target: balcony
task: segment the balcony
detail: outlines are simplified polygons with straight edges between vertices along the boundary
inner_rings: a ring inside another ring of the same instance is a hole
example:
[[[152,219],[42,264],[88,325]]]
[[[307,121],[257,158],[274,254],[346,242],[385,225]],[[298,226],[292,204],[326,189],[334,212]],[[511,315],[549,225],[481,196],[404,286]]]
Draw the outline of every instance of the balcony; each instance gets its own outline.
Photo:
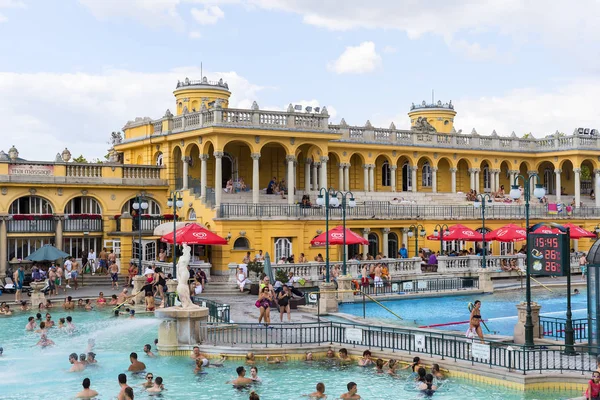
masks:
[[[103,222],[100,216],[96,217],[81,218],[76,215],[72,215],[68,216],[65,216],[65,219],[63,223],[63,232],[103,232]]]
[[[24,219],[11,219],[7,220],[7,233],[55,233],[56,229],[56,222],[54,217],[40,219],[38,216],[33,215],[29,215]]]
[[[136,217],[132,217],[132,232],[139,232],[141,222],[141,229],[142,233],[148,234],[152,234],[155,228],[160,225],[164,223],[173,222],[173,217],[166,217],[162,215],[142,215],[141,221]],[[117,221],[117,228],[120,232],[121,227],[120,220],[119,218]]]

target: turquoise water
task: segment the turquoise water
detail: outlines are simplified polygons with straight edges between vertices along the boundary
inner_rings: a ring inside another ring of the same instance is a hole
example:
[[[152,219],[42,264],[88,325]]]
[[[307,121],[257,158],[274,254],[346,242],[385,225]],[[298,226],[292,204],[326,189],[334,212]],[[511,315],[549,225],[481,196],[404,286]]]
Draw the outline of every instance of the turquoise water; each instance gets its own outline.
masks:
[[[407,321],[413,322],[418,326],[465,321],[467,323],[442,327],[437,329],[466,331],[470,314],[467,307],[468,303],[477,300],[482,301],[481,314],[490,330],[502,335],[512,335],[514,326],[517,321],[517,312],[516,305],[520,302],[526,300],[524,291],[515,291],[499,292],[492,294],[484,294],[405,299],[386,301],[381,302],[387,307]],[[541,314],[545,316],[565,318],[566,309],[566,288],[552,288],[553,292],[543,289],[535,289],[532,293],[532,300],[542,305]],[[573,319],[587,318],[587,290],[579,289],[582,293],[571,297]],[[397,319],[377,304],[369,302],[366,306],[366,318]],[[364,312],[362,303],[342,303],[338,311],[362,317]]]
[[[0,359],[0,399],[71,399],[80,390],[83,378],[90,377],[93,388],[100,393],[99,399],[114,399],[119,391],[117,376],[129,366],[128,354],[135,350],[147,367],[147,371],[163,378],[167,391],[156,397],[167,399],[248,399],[248,390],[239,391],[224,382],[234,377],[239,361],[226,361],[224,368],[209,368],[206,375],[194,375],[192,361],[185,357],[159,357],[152,359],[145,356],[142,351],[144,343],[152,343],[157,334],[158,320],[150,318],[111,317],[108,312],[92,311],[74,311],[68,314],[62,310],[50,310],[53,321],[71,314],[77,330],[71,335],[57,328],[51,328],[47,336],[57,344],[44,350],[35,345],[40,335],[24,330],[29,313],[18,313],[11,317],[0,317],[0,344],[4,349],[4,355]],[[264,399],[300,399],[302,394],[312,392],[317,382],[324,382],[330,398],[336,398],[345,391],[347,381],[357,382],[360,396],[366,399],[422,399],[407,373],[403,370],[398,377],[375,374],[372,369],[363,369],[356,366],[340,366],[315,362],[312,366],[297,361],[280,365],[257,364],[262,382],[252,388]],[[502,400],[541,399],[545,400],[567,398],[580,393],[526,393],[451,378],[443,384],[433,398],[453,400],[472,399]],[[68,355],[72,352],[81,353],[86,350],[88,338],[94,338],[96,342],[95,351],[99,365],[78,373],[69,373]],[[136,399],[153,399],[140,386],[144,379],[128,373],[128,382],[135,390]]]

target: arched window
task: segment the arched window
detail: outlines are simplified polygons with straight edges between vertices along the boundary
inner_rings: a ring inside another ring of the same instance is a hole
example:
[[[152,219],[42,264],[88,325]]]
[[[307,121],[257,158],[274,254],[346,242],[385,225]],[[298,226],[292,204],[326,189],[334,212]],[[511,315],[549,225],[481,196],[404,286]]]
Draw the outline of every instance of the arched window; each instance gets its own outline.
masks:
[[[41,197],[35,196],[25,196],[14,200],[9,209],[9,214],[53,214],[53,209],[49,201]]]
[[[402,191],[407,191],[412,190],[412,173],[410,164],[407,162],[405,162],[402,167]]]
[[[490,170],[488,165],[486,165],[483,169],[482,173],[483,173],[484,192],[491,192],[491,191]]]
[[[555,175],[554,171],[550,168],[546,168],[544,171],[544,185],[547,194],[556,194],[555,191]]]
[[[146,198],[145,200],[148,204],[148,208],[141,214],[157,215],[161,215],[161,209],[159,205],[156,201],[152,199]],[[121,213],[127,212],[131,214],[134,210],[133,205],[136,201],[136,198],[132,198],[124,204],[122,208]],[[136,213],[137,215],[137,210]]]
[[[422,169],[422,186],[425,187],[431,187],[432,185],[432,177],[430,163],[427,161],[423,164]]]
[[[67,204],[64,211],[65,214],[102,214],[102,210],[99,203],[95,198],[86,196],[80,196],[70,200]]]
[[[236,250],[246,250],[250,249],[250,244],[247,238],[244,237],[240,237],[236,239],[233,245],[233,249]]]
[[[155,163],[158,166],[162,166],[163,164],[163,154],[162,152],[158,152],[156,156]]]
[[[391,186],[391,171],[390,166],[388,161],[385,161],[382,165],[382,171],[381,169],[382,179],[382,186]]]
[[[276,263],[279,260],[284,257],[287,259],[292,253],[292,241],[288,238],[275,238],[275,253],[274,251],[275,257],[272,263]]]
[[[391,231],[388,235],[388,252],[385,256],[389,258],[397,258],[398,256],[398,237],[396,233],[392,232]]]
[[[376,233],[369,233],[368,237],[369,245],[369,255],[376,257],[379,251],[379,245],[378,241],[379,239]]]
[[[188,217],[187,219],[191,221],[194,220],[196,220],[196,213],[194,209],[192,208],[190,208],[188,212]]]

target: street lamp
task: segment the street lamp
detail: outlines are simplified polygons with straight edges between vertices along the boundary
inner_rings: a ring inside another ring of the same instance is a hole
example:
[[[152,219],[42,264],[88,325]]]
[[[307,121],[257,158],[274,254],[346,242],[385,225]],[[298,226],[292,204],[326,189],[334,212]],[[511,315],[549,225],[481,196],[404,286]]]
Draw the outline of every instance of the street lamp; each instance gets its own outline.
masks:
[[[485,213],[486,203],[492,203],[492,197],[488,194],[478,194],[473,204],[475,208],[481,208],[482,218],[482,268],[486,268],[486,255],[487,251],[485,237],[486,232],[485,225]]]
[[[418,255],[418,238],[419,236],[423,237],[427,234],[424,228],[421,224],[414,225],[414,224],[409,226],[408,230],[407,235],[409,238],[415,236],[415,257],[419,256]],[[414,229],[414,234],[413,232]]]
[[[174,223],[173,228],[173,279],[176,280],[176,265],[177,251],[176,234],[177,210],[182,208],[184,205],[182,198],[181,191],[175,190],[170,193],[170,196],[167,202],[167,206],[174,209],[173,218]]]
[[[595,234],[596,232],[597,237],[599,236],[600,232],[600,226],[598,225],[597,224],[595,228],[594,229]]]
[[[331,191],[332,198],[335,198],[337,205],[337,196],[340,195],[341,197],[341,201],[343,224],[343,267],[342,272],[345,276],[347,272],[346,231],[346,207],[352,208],[356,207],[356,202],[353,193],[350,191],[344,192],[340,191],[336,192],[335,191]],[[350,195],[349,199],[346,198]]]
[[[527,179],[522,175],[516,176],[509,195],[512,199],[517,200],[521,198],[521,191],[518,185],[519,178],[523,180],[525,201],[526,235],[526,241],[529,242],[529,236],[530,232],[529,227],[529,211],[531,178],[535,177],[537,182],[533,195],[539,199],[545,196],[545,189],[539,182],[539,177],[537,173],[529,175]],[[526,251],[526,311],[525,334],[525,346],[534,346],[533,331],[533,324],[531,312],[531,280],[529,264],[530,253]]]
[[[435,237],[440,236],[440,255],[443,255],[443,243],[444,239],[443,238],[444,232],[445,230],[449,230],[449,228],[447,224],[439,225],[441,224],[436,224],[434,228],[433,234]],[[441,235],[440,233],[441,230]]]
[[[326,216],[326,282],[329,283],[330,282],[329,253],[329,209],[330,205],[336,207],[339,205],[339,201],[337,197],[332,194],[327,188],[321,187],[318,192],[317,205],[321,206],[325,206]]]
[[[133,209],[137,211],[138,227],[139,232],[138,251],[138,271],[139,275],[142,275],[142,231],[141,218],[142,212],[147,210],[149,206],[148,202],[147,202],[142,194],[137,194],[135,200],[135,201],[132,205]]]

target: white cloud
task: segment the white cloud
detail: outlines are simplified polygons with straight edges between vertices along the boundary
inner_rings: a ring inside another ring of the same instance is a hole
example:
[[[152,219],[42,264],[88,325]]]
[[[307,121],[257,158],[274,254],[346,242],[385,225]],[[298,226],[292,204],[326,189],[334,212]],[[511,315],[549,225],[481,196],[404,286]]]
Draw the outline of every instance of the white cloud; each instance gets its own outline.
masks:
[[[161,117],[167,108],[174,109],[174,100],[172,93],[178,80],[182,80],[187,76],[194,78],[200,77],[200,69],[196,67],[186,67],[160,73],[142,73],[135,71],[110,69],[98,74],[74,73],[22,73],[0,72],[0,118],[11,137],[10,143],[6,140],[3,145],[6,152],[11,144],[15,144],[23,158],[33,160],[51,160],[67,146],[74,155],[82,154],[87,158],[102,158],[106,153],[108,137],[111,131],[120,130],[127,121],[139,116]],[[203,72],[212,79],[227,81],[232,92],[231,107],[248,107],[263,88],[234,72]]]
[[[359,74],[374,71],[381,63],[381,56],[376,52],[374,43],[369,41],[361,43],[359,46],[352,46],[346,47],[345,51],[341,54],[339,58],[327,64],[329,70],[339,74],[349,73],[354,74]]]
[[[213,25],[217,23],[219,19],[224,18],[224,13],[217,5],[211,5],[213,6],[208,6],[201,10],[194,8],[191,11],[192,16],[199,24],[204,25]]]
[[[180,3],[180,0],[129,0],[125,1],[121,0],[78,0],[81,4],[88,8],[95,17],[102,20],[114,17],[122,17],[134,19],[150,27],[161,26],[169,26],[177,30],[182,30],[185,24],[181,16],[178,12],[177,7]]]
[[[192,39],[198,39],[202,38],[202,34],[200,32],[196,31],[192,31],[190,32],[189,33],[189,38]]]
[[[8,9],[9,8],[24,8],[26,7],[24,3],[22,1],[18,0],[0,0],[0,9],[4,8]],[[0,13],[0,23],[6,22],[8,19],[4,14]]]

